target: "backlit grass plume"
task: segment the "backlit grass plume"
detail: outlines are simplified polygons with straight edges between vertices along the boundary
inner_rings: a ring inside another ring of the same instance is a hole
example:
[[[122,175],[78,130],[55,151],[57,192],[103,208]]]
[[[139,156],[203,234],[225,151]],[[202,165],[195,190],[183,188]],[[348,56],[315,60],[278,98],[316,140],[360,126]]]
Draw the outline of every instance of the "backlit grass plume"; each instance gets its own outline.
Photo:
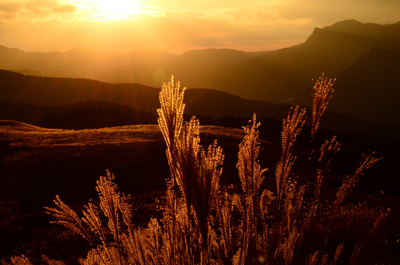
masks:
[[[184,105],[182,102],[184,93],[179,91],[179,86],[174,87],[172,76],[169,85],[164,85],[160,94],[160,99],[161,107],[158,111],[160,128],[162,132],[167,145],[167,155],[171,173],[176,181],[184,199],[188,216],[187,232],[187,240],[190,248],[191,233],[196,231],[191,231],[191,212],[193,208],[195,229],[198,229],[201,236],[202,248],[202,258],[204,262],[208,256],[208,242],[209,232],[208,219],[212,201],[218,189],[219,178],[222,172],[222,165],[224,157],[222,153],[222,149],[216,145],[216,142],[208,148],[207,152],[200,146],[199,125],[199,121],[193,117],[190,122],[182,126]],[[193,252],[189,249],[188,257]]]
[[[242,238],[243,239],[241,249],[242,251],[249,247],[247,244],[252,241],[258,251],[262,251],[264,246],[267,242],[267,238],[265,238],[265,224],[263,203],[263,199],[266,199],[266,193],[262,194],[261,186],[264,179],[263,174],[268,169],[262,169],[258,159],[260,146],[259,145],[259,132],[258,130],[260,123],[256,121],[256,114],[254,114],[253,118],[248,126],[243,128],[245,134],[243,140],[239,145],[238,161],[237,166],[240,181],[243,192],[243,209],[244,223],[243,232],[249,235],[243,235]],[[239,259],[242,259],[246,257],[246,253],[239,255]]]
[[[326,109],[328,104],[332,97],[334,90],[333,86],[336,80],[337,79],[330,79],[326,77],[322,73],[322,76],[318,78],[313,88],[314,92],[313,93],[313,106],[312,118],[311,135],[311,139],[313,140],[318,129],[321,118]]]
[[[292,154],[292,149],[294,144],[304,125],[305,121],[306,108],[300,109],[298,105],[295,108],[290,110],[286,119],[283,120],[282,125],[281,137],[282,139],[282,152],[280,161],[277,163],[276,168],[275,174],[277,195],[278,204],[280,203],[286,184],[291,173],[292,168],[296,158]]]
[[[171,75],[169,83],[163,83],[159,98],[161,105],[160,109],[157,109],[158,117],[158,123],[165,140],[168,150],[172,150],[174,143],[175,139],[179,138],[181,130],[183,123],[183,113],[185,108],[185,104],[183,102],[184,97],[184,93],[186,88],[180,89],[180,82],[174,83],[174,77]]]

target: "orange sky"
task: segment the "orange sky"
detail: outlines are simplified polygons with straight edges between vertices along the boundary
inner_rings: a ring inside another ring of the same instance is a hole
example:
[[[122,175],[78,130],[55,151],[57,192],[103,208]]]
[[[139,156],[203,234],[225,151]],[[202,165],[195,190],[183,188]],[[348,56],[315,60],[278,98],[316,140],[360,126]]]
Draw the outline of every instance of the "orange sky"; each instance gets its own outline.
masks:
[[[105,51],[127,52],[136,49],[163,50],[179,54],[191,49],[218,48],[228,48],[249,51],[268,50],[286,47],[303,42],[311,34],[314,27],[323,27],[345,19],[355,19],[362,22],[393,23],[400,21],[400,1],[388,0],[250,0],[243,1],[233,0],[204,0],[200,1],[164,0],[44,0],[0,1],[0,44],[11,48],[15,47],[28,51],[65,51],[80,46],[86,49]]]

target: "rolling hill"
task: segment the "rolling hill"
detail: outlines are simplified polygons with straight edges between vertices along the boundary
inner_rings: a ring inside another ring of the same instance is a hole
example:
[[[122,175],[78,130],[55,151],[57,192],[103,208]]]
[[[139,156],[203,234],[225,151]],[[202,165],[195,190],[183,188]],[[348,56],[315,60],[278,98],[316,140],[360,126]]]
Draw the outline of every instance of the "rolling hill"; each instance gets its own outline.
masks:
[[[38,125],[59,128],[96,128],[104,126],[111,126],[144,123],[154,123],[156,119],[154,116],[159,104],[158,94],[160,89],[145,86],[137,84],[112,84],[86,79],[54,78],[28,76],[0,69],[0,78],[2,82],[0,93],[0,119],[13,119]],[[291,105],[270,103],[263,101],[249,100],[221,91],[209,89],[187,89],[185,95],[186,113],[192,115],[207,115],[217,118],[228,116],[243,118],[251,117],[253,113],[257,113],[259,119],[264,118],[282,120],[286,115]],[[369,136],[376,135],[388,136],[396,139],[400,139],[398,127],[356,118],[346,114],[338,114],[328,111],[321,125],[321,129],[347,131],[351,133],[362,134]]]

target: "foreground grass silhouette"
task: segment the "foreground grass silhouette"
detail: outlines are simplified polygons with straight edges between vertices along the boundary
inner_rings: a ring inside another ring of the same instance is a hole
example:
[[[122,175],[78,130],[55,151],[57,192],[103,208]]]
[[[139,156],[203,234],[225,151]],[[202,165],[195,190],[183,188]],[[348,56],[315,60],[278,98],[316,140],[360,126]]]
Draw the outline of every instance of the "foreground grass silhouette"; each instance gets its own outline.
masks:
[[[55,218],[55,222],[72,230],[87,240],[92,247],[86,258],[80,260],[81,264],[315,264],[337,264],[342,263],[359,264],[374,263],[384,259],[375,247],[379,240],[380,225],[389,212],[385,209],[364,204],[345,204],[345,200],[363,173],[379,160],[371,153],[364,156],[354,174],[347,176],[337,191],[330,196],[323,193],[323,178],[328,174],[331,159],[341,147],[334,137],[315,150],[310,152],[306,172],[295,172],[296,157],[291,150],[304,125],[305,109],[295,108],[290,111],[282,126],[282,155],[275,168],[275,190],[265,184],[263,172],[258,160],[259,150],[258,127],[255,114],[248,126],[243,128],[245,135],[239,147],[237,168],[241,187],[219,185],[224,155],[216,141],[205,150],[200,144],[199,121],[194,117],[187,123],[183,122],[184,104],[184,90],[171,78],[170,82],[163,85],[160,95],[159,123],[167,148],[166,153],[170,170],[165,199],[163,205],[163,216],[160,220],[151,219],[146,228],[136,227],[132,222],[133,211],[128,197],[118,191],[113,175],[109,172],[98,180],[96,188],[99,194],[100,204],[88,203],[81,217],[58,197],[54,200],[58,208],[46,208]],[[333,81],[322,76],[315,84],[311,137],[313,139],[318,128],[319,121],[331,98]],[[15,257],[10,261],[14,264],[30,264],[25,257]],[[304,176],[316,179],[311,183],[304,182]],[[48,264],[56,261],[44,260]],[[355,230],[356,224],[361,225]]]

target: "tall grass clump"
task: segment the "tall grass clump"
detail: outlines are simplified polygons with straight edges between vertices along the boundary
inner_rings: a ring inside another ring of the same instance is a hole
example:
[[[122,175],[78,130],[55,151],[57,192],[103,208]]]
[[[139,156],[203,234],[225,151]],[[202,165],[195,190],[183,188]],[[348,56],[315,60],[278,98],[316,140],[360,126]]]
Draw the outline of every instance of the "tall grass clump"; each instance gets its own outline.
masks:
[[[216,141],[206,149],[201,145],[199,120],[194,117],[188,122],[184,122],[184,89],[171,77],[170,81],[162,86],[160,94],[160,107],[157,111],[159,117],[158,123],[166,144],[166,153],[170,171],[163,206],[163,217],[158,220],[153,218],[148,223],[147,227],[136,226],[132,221],[133,212],[127,196],[119,192],[112,174],[108,173],[97,182],[100,204],[89,202],[81,217],[56,196],[56,208],[46,208],[58,224],[72,230],[87,240],[93,249],[79,262],[86,265],[97,264],[164,264],[168,265],[211,264],[331,264],[345,263],[362,264],[364,254],[371,250],[373,235],[387,214],[384,209],[346,203],[346,199],[364,172],[378,161],[374,153],[365,155],[355,173],[345,177],[339,189],[322,199],[324,178],[329,175],[330,161],[341,148],[335,137],[327,141],[317,150],[315,173],[306,172],[316,179],[309,183],[303,183],[303,173],[295,169],[296,157],[292,152],[297,138],[304,126],[306,111],[298,106],[290,110],[287,118],[283,120],[281,156],[275,167],[275,186],[268,186],[264,181],[269,171],[261,167],[259,159],[260,148],[259,127],[255,113],[247,126],[243,127],[244,137],[239,146],[237,167],[240,183],[238,188],[221,185],[220,180],[224,158],[223,151]],[[312,118],[311,139],[315,137],[321,117],[332,95],[334,81],[323,76],[314,85],[314,104]],[[363,229],[370,234],[353,233],[346,227],[355,227],[358,220],[363,220]]]

